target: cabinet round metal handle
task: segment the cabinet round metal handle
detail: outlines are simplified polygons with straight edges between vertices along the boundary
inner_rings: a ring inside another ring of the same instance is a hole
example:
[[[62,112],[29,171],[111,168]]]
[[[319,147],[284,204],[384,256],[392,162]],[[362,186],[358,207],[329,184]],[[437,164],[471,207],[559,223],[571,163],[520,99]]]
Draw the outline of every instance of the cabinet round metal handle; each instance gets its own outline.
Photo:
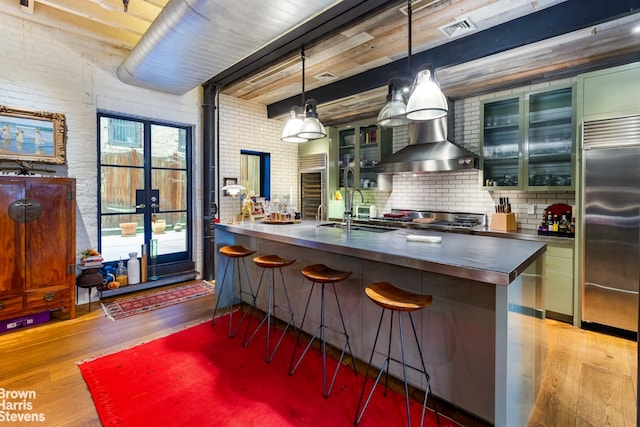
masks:
[[[4,309],[5,305],[4,304],[1,300],[0,302],[0,310]]]
[[[37,220],[40,216],[42,212],[42,206],[37,200],[29,199],[21,199],[15,201],[9,205],[8,212],[9,217],[16,222],[21,223],[28,223]]]
[[[52,292],[44,294],[44,299],[46,302],[50,302],[54,300],[55,298],[55,293]]]

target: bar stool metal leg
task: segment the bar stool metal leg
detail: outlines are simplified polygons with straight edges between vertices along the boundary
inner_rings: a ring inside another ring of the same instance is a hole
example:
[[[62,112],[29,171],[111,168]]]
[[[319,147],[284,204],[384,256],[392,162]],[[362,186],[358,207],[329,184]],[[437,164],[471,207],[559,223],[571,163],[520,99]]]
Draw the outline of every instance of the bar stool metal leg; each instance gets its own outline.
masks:
[[[297,329],[295,324],[293,312],[287,290],[283,272],[281,267],[289,265],[296,260],[285,260],[277,256],[265,256],[253,258],[257,265],[263,267],[263,269],[257,291],[256,296],[261,287],[264,274],[264,270],[269,269],[269,292],[267,313],[249,337],[248,334],[251,321],[248,322],[245,331],[243,342],[243,346],[247,346],[253,339],[262,326],[266,323],[266,328],[267,332],[266,339],[265,359],[267,363],[271,362],[290,327]],[[276,335],[275,313],[278,308],[282,309],[288,313],[288,319],[286,324],[283,329],[277,342],[272,350],[270,350],[271,344],[270,345],[271,335]],[[276,304],[274,284],[274,269],[279,269],[281,282],[287,305],[286,309],[281,308]],[[272,324],[272,317],[274,317],[273,322],[273,332],[271,332]]]
[[[316,338],[318,340],[318,335],[321,342],[320,347],[323,369],[323,391],[324,397],[329,397],[339,370],[346,352],[349,351],[354,371],[357,377],[357,371],[349,340],[349,336],[347,333],[343,315],[335,287],[335,283],[331,283],[335,297],[341,323],[342,327],[341,333],[345,336],[345,342],[335,370],[334,371],[329,387],[327,387],[326,347],[326,331],[328,327],[326,323],[326,304],[325,283],[318,283],[321,287],[321,322],[310,339],[302,353],[296,361],[296,354],[300,341],[300,332],[304,324],[316,282],[312,283],[299,331],[297,335],[296,343],[290,364],[289,375],[293,375]]]
[[[402,365],[408,426],[412,425],[411,420],[408,379],[407,378],[407,368],[411,368],[424,375],[426,385],[421,415],[420,425],[424,424],[428,397],[431,392],[430,377],[426,370],[423,354],[411,312],[427,307],[431,302],[431,296],[422,296],[406,292],[394,287],[388,283],[384,282],[372,285],[367,290],[367,294],[374,302],[382,307],[380,318],[372,350],[360,396],[354,421],[355,425],[359,424],[384,371],[386,371],[384,394],[386,397],[389,373],[389,366],[391,361],[398,362]],[[367,381],[375,353],[384,316],[387,310],[391,311],[387,356],[379,370],[373,385],[363,404]],[[403,311],[407,311],[421,364],[419,368],[408,365],[406,359],[403,321],[401,315]],[[395,311],[398,315],[398,323],[400,339],[401,361],[391,358],[391,352],[393,332],[393,316]],[[436,407],[435,411],[436,423],[440,425],[439,415]],[[419,298],[416,303],[411,303],[411,297]],[[369,290],[374,291],[369,294]]]
[[[217,295],[222,295],[223,291],[225,287],[229,264],[232,264],[232,274],[235,269],[234,277],[238,277],[238,296],[240,305],[240,309],[243,313],[234,330],[233,328],[233,315],[234,311],[232,308],[229,313],[229,326],[228,335],[231,339],[236,336],[242,324],[250,313],[255,309],[256,299],[256,293],[253,292],[251,281],[245,261],[245,257],[254,253],[256,251],[246,249],[240,246],[226,246],[220,250],[226,257],[225,269],[219,291],[215,290]],[[239,262],[242,262],[246,281],[249,291],[244,290],[240,270]],[[219,308],[219,298],[217,298],[211,323],[214,327],[217,323],[216,315]],[[243,307],[248,304],[244,302],[243,295],[249,296],[250,302],[247,308],[243,310]],[[233,281],[230,286],[234,287]]]

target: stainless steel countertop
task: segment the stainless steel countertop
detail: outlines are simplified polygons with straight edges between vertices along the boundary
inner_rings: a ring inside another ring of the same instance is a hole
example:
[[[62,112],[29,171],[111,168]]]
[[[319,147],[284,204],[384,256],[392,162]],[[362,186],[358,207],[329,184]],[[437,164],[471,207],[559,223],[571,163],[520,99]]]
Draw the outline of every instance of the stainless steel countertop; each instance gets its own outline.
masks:
[[[384,233],[356,230],[349,237],[343,229],[327,227],[315,227],[314,221],[303,221],[298,224],[268,224],[258,221],[253,224],[216,224],[216,229],[249,236],[387,263],[497,285],[508,285],[547,249],[544,242],[500,238],[491,236],[471,235],[425,230],[396,229]],[[407,241],[408,234],[438,236],[442,238],[442,243],[428,243]]]
[[[575,247],[575,238],[560,237],[545,235],[538,235],[536,230],[520,229],[516,231],[501,231],[491,230],[489,226],[485,226],[478,228],[468,229],[468,234],[505,238],[534,241],[557,244],[569,247]],[[429,231],[429,225],[415,224],[403,224],[401,227],[399,224],[398,228],[412,229]],[[354,218],[354,224],[370,224],[375,225],[375,222],[361,218]],[[331,219],[329,220],[339,222],[341,219]]]

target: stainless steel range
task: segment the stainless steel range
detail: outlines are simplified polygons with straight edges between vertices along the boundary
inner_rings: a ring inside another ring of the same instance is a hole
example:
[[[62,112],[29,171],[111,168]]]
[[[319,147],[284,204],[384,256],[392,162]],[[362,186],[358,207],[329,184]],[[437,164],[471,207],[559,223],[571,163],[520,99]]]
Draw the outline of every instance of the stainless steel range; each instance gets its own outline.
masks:
[[[486,214],[422,210],[404,209],[392,209],[390,213],[385,213],[382,217],[370,218],[367,223],[383,226],[399,228],[430,229],[461,233],[469,233],[473,230],[481,229],[485,227],[486,223]]]

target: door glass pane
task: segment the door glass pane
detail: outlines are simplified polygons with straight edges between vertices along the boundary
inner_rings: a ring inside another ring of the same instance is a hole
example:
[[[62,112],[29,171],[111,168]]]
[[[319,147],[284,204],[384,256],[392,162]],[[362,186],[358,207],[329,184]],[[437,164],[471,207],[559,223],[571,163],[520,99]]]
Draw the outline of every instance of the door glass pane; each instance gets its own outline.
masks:
[[[189,233],[186,212],[177,212],[166,214],[157,214],[156,220],[152,222],[152,239],[157,240],[157,254],[161,255],[185,251],[188,243],[187,237]]]
[[[158,255],[176,252],[181,252],[186,251],[187,247],[186,235],[185,230],[187,226],[186,221],[186,194],[187,190],[186,181],[186,171],[172,170],[160,170],[154,169],[152,175],[153,187],[159,189],[160,200],[159,201],[160,206],[152,214],[152,223],[153,239],[158,240]]]
[[[185,168],[186,133],[186,129],[159,125],[151,125],[151,133],[152,137],[151,146],[152,154],[154,161],[152,166],[156,167]]]
[[[120,119],[105,117],[100,117],[100,152],[102,164],[136,166],[144,166],[144,161],[143,150],[144,132],[143,123]]]
[[[121,260],[125,260],[129,258],[128,253],[133,252],[140,254],[142,244],[144,244],[143,214],[127,214],[125,215],[101,216],[102,241],[101,252],[105,262]]]
[[[113,261],[128,258],[127,253],[134,251],[139,252],[141,245],[144,241],[144,219],[142,214],[136,214],[136,189],[144,186],[142,170],[126,167],[118,167],[102,166],[101,171],[101,206],[102,254],[105,261]],[[133,228],[134,232],[127,231]]]
[[[167,211],[186,210],[186,195],[187,191],[186,178],[187,180],[186,171],[174,170],[166,170],[154,169],[152,173],[152,187],[160,189],[160,211]]]

